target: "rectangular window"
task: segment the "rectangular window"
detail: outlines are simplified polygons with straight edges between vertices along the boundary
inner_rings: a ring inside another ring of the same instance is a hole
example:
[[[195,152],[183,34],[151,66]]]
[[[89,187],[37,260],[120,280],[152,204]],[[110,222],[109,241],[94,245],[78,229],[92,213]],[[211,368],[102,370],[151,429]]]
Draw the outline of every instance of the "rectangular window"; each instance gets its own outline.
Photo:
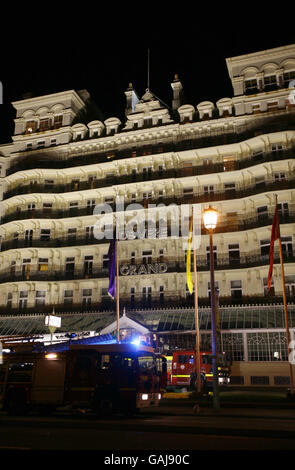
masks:
[[[62,122],[63,116],[61,115],[57,115],[55,116],[54,117],[54,127],[55,129],[60,127],[62,126]]]
[[[50,234],[51,230],[49,229],[41,229],[40,232],[40,240],[43,241],[49,241],[50,239]]]
[[[191,187],[187,188],[183,188],[183,195],[186,196],[192,196],[194,194],[193,189],[194,188]]]
[[[152,287],[148,286],[149,287],[143,287],[142,290],[142,295],[143,301],[147,301],[150,302],[152,298]]]
[[[51,203],[43,203],[43,211],[46,212],[51,212],[53,204]]]
[[[255,93],[258,91],[257,84],[257,80],[255,79],[248,79],[250,80],[245,80],[245,92],[246,94]]]
[[[292,236],[287,236],[289,237],[281,237],[282,251],[284,259],[289,258],[293,258],[293,249]]]
[[[132,287],[130,289],[130,301],[132,304],[135,300],[135,289],[136,288]]]
[[[277,111],[278,109],[278,102],[268,102],[267,105],[267,110],[270,111]]]
[[[68,240],[76,240],[77,230],[77,228],[68,228],[67,235],[68,233]]]
[[[7,296],[7,308],[10,309],[12,308],[12,293],[8,293]]]
[[[38,141],[37,144],[37,148],[40,148],[38,149],[43,148],[45,147],[45,141]]]
[[[281,217],[285,217],[285,218],[289,217],[289,206],[287,202],[283,203],[277,203],[278,213],[281,219]]]
[[[84,257],[84,276],[87,276],[92,274],[93,266],[93,256],[91,255],[89,255]]]
[[[25,309],[27,306],[28,295],[28,291],[20,291],[19,294],[19,309]]]
[[[36,306],[45,305],[46,291],[36,291],[35,302],[35,304]]]
[[[257,214],[258,220],[264,220],[268,218],[268,207],[266,206],[261,206],[257,208]]]
[[[213,194],[214,192],[214,185],[207,185],[205,186],[204,187],[204,194],[206,195]]]
[[[31,134],[29,133],[35,132],[36,128],[37,128],[37,124],[36,121],[32,120],[28,121],[26,123],[25,133],[27,134]]]
[[[48,271],[48,258],[39,258],[38,261],[38,271]]]
[[[260,240],[260,250],[261,256],[267,256],[268,258],[269,254],[270,244],[270,239],[262,239],[264,240]]]
[[[224,171],[231,171],[235,170],[235,160],[233,156],[225,156],[227,157],[223,157],[223,167]]]
[[[135,265],[135,252],[131,252],[130,257],[130,264]]]
[[[74,190],[78,190],[79,188],[79,181],[78,179],[75,179],[71,180],[71,189]],[[71,207],[71,204],[70,205]]]
[[[283,74],[284,84],[284,85],[286,88],[289,87],[289,83],[293,80],[295,79],[295,71],[289,71],[291,72],[286,72]]]
[[[50,127],[51,123],[50,119],[46,118],[44,119],[40,119],[40,127],[39,127],[41,132],[44,131],[48,130]]]
[[[103,269],[107,269],[109,265],[109,258],[108,254],[103,254],[102,260],[103,268]]]
[[[86,240],[91,239],[93,239],[93,234],[94,226],[89,226],[85,227],[85,234]]]
[[[148,250],[150,251],[142,251],[142,260],[143,264],[151,264],[152,262],[152,250]]]
[[[258,102],[257,104],[253,104],[252,106],[252,110],[254,114],[256,114],[260,113],[260,105]]]
[[[112,196],[108,196],[104,198],[104,202],[107,204],[113,204],[114,202],[114,197]]]
[[[72,304],[73,302],[73,290],[65,290],[64,293],[64,304]]]
[[[238,266],[240,263],[240,251],[239,244],[230,244],[228,245],[229,259],[229,264],[233,266],[233,265]]]
[[[159,298],[160,302],[163,302],[164,300],[164,286],[160,286],[159,289]]]
[[[235,183],[225,183],[224,186],[225,191],[235,191],[236,185]]]
[[[233,385],[244,385],[244,376],[231,376],[230,379],[230,384]]]
[[[152,167],[144,167],[142,170],[143,175],[143,179],[146,180],[150,179],[152,174]]]
[[[242,297],[242,281],[238,280],[234,280],[236,281],[231,281],[231,288],[230,286],[231,292],[231,297],[234,299],[241,299]]]
[[[73,272],[74,274],[75,266],[75,258],[73,257],[68,257],[67,259],[66,257],[65,268],[66,274],[71,275]]]
[[[264,87],[266,90],[271,89],[272,89],[277,86],[277,84],[276,75],[272,75],[268,76],[265,76],[264,79]]]
[[[283,150],[283,145],[280,143],[276,143],[278,144],[272,144],[271,148],[272,152],[279,152]]]
[[[274,181],[277,182],[282,181],[286,181],[286,177],[285,172],[275,172],[274,175]]]
[[[251,385],[269,385],[269,376],[251,376]]]
[[[259,177],[255,177],[255,184],[256,188],[264,188],[265,186],[265,177],[263,176],[257,176]]]
[[[152,198],[152,191],[146,191],[148,192],[144,192],[142,193],[144,201],[145,200],[147,200]]]
[[[85,308],[85,306],[90,306],[91,304],[92,289],[83,289],[82,294],[82,304]]]
[[[252,154],[252,157],[255,162],[260,161],[264,160],[263,159],[263,150],[261,149],[256,149],[258,150],[254,150]]]

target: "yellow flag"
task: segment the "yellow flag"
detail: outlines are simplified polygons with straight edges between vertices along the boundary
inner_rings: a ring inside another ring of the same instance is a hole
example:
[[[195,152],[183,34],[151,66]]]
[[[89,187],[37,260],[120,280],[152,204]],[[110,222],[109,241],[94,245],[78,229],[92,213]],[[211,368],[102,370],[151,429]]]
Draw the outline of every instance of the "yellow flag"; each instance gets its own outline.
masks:
[[[191,273],[191,249],[192,241],[193,223],[193,219],[191,216],[189,230],[189,234],[187,250],[187,258],[186,262],[187,264],[186,268],[187,272],[187,284],[190,294],[192,294],[193,290],[193,283]]]

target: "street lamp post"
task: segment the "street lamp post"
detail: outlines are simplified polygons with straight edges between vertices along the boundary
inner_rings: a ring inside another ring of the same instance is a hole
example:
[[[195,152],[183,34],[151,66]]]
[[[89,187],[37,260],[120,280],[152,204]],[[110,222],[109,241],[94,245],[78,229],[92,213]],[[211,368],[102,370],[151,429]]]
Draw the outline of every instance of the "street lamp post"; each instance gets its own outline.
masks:
[[[220,408],[219,393],[218,384],[218,378],[216,358],[216,319],[215,296],[214,264],[213,243],[213,232],[216,227],[217,223],[218,215],[217,211],[210,207],[204,211],[203,215],[204,227],[208,230],[209,234],[210,248],[210,273],[211,295],[211,315],[212,337],[212,358],[213,380],[213,406],[215,411],[218,411]]]

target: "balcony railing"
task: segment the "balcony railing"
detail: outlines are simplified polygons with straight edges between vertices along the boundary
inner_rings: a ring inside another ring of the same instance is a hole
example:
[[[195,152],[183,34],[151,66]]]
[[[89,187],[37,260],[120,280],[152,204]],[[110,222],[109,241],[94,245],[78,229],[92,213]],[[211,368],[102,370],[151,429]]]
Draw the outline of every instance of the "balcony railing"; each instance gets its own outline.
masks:
[[[0,251],[2,252],[12,249],[18,249],[31,247],[42,248],[44,247],[53,248],[89,245],[108,244],[109,240],[104,238],[99,240],[92,235],[91,237],[85,234],[74,237],[69,237],[63,236],[49,239],[49,240],[37,238],[28,239],[20,238],[7,240],[3,240],[0,246]],[[215,233],[237,232],[265,226],[272,225],[273,219],[273,214],[258,216],[254,214],[242,219],[233,217],[231,218],[226,218],[219,223],[215,230]],[[173,226],[172,228],[170,224],[167,224],[167,231],[161,231],[158,227],[152,235],[149,232],[147,228],[145,232],[145,238],[156,239],[165,239],[176,233]],[[295,223],[295,214],[286,214],[278,216],[281,224]],[[201,227],[201,233],[205,235],[207,232],[203,225]],[[179,233],[179,235],[183,237],[187,237],[188,233]]]
[[[285,131],[289,129],[294,130],[295,119],[294,115],[289,113],[281,116],[275,121],[266,119],[266,121],[262,123],[260,128],[256,128],[241,132],[230,130],[217,136],[206,136],[186,139],[179,136],[179,142],[163,144],[161,150],[159,150],[159,145],[150,146],[150,154],[169,152],[178,152],[184,150],[195,148],[201,148],[236,143],[246,140],[265,133]],[[46,149],[42,149],[42,153],[32,150],[28,156],[24,155],[20,162],[19,160],[7,170],[7,176],[21,170],[40,168],[55,168],[57,169],[99,163],[109,161],[109,157],[108,152],[73,157],[68,160],[63,160],[59,157],[54,156],[50,153],[46,153]],[[132,149],[123,150],[121,151],[114,149],[114,155],[112,160],[126,159],[132,157]],[[143,144],[142,148],[137,150],[137,156],[142,156],[146,154],[146,149],[147,145]]]
[[[2,270],[0,273],[0,283],[38,280],[43,281],[52,281],[84,279],[108,278],[108,267],[96,266],[89,267],[77,263],[67,270],[65,266],[55,265],[40,263],[40,267],[34,265],[29,265],[17,266],[12,269]],[[120,260],[120,279],[129,276],[139,276],[151,272],[151,276],[158,273],[156,266],[163,262],[166,270],[160,272],[177,273],[186,273],[186,263],[184,259],[176,259],[170,258],[166,260],[154,261],[149,264],[130,264],[130,260]],[[237,259],[232,259],[228,255],[219,255],[215,261],[215,269],[220,270],[239,269],[258,266],[269,265],[269,255],[260,255],[256,253],[243,254]],[[197,267],[199,271],[209,271],[210,267],[209,262],[206,256],[197,256]],[[295,255],[291,252],[285,252],[283,255],[284,263],[290,263],[295,262]],[[274,254],[274,263],[280,263],[279,255],[276,251]],[[133,274],[129,274],[129,270],[132,265]],[[145,265],[145,271],[141,268]],[[129,267],[126,271],[126,265]],[[136,273],[141,272],[141,274]]]
[[[0,307],[0,316],[6,316],[37,315],[44,315],[52,312],[54,307],[56,314],[72,314],[108,312],[114,312],[116,308],[116,302],[107,296],[103,296],[100,301],[92,302],[88,305],[82,305],[82,303],[63,304],[65,303],[44,305],[29,305],[26,307]],[[133,311],[146,310],[144,311],[171,309],[194,309],[194,295],[185,297],[170,291],[165,293],[161,298],[158,293],[153,293],[149,298],[145,297],[141,294],[136,294],[132,297],[124,295],[120,295],[120,309],[124,308],[128,311]],[[231,306],[236,307],[253,306],[253,309],[262,305],[283,305],[283,298],[280,296],[244,296],[238,298],[230,297],[219,297],[219,307]],[[210,301],[209,297],[198,298],[198,304],[200,308],[210,308]],[[288,302],[293,303],[294,299],[291,295],[287,295]],[[171,330],[178,329],[171,324]],[[179,318],[176,323],[179,324]]]
[[[223,190],[208,194],[190,195],[176,194],[176,196],[146,199],[136,202],[146,208],[151,204],[158,205],[159,203],[180,205],[185,204],[197,204],[207,202],[212,202],[226,200],[239,199],[266,192],[293,189],[295,188],[295,178],[289,178],[291,179],[278,181],[270,180],[266,181],[265,184],[253,185],[249,187],[242,189]],[[21,210],[19,205],[16,210],[1,217],[1,225],[15,220],[32,219],[48,219],[74,217],[89,215],[93,215],[93,211],[95,206],[91,207],[81,207],[70,209],[39,209]],[[131,203],[126,201],[119,209],[125,211]],[[109,203],[115,213],[116,210],[116,203]]]
[[[154,171],[150,173],[137,173],[133,175],[124,175],[116,176],[100,179],[95,179],[92,181],[79,181],[79,183],[57,184],[35,183],[25,184],[21,184],[7,191],[3,195],[3,200],[18,195],[36,193],[61,193],[101,188],[117,185],[142,182],[146,181],[161,180],[173,178],[179,178],[189,176],[195,176],[221,172],[238,170],[253,166],[260,163],[283,160],[290,158],[294,158],[295,153],[295,149],[288,149],[279,151],[260,154],[246,159],[236,160],[232,162],[230,168],[226,164],[221,162],[210,165],[195,166],[185,169],[166,169],[162,171]]]

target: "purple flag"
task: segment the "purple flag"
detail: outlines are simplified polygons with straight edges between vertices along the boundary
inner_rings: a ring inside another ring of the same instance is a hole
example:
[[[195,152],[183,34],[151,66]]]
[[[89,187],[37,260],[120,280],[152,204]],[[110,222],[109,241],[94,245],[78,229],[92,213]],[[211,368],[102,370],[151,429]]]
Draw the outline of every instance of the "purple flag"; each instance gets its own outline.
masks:
[[[110,295],[114,300],[115,296],[115,290],[116,270],[116,250],[117,246],[116,233],[115,231],[114,238],[111,240],[108,253],[109,263],[109,280],[108,295]]]

